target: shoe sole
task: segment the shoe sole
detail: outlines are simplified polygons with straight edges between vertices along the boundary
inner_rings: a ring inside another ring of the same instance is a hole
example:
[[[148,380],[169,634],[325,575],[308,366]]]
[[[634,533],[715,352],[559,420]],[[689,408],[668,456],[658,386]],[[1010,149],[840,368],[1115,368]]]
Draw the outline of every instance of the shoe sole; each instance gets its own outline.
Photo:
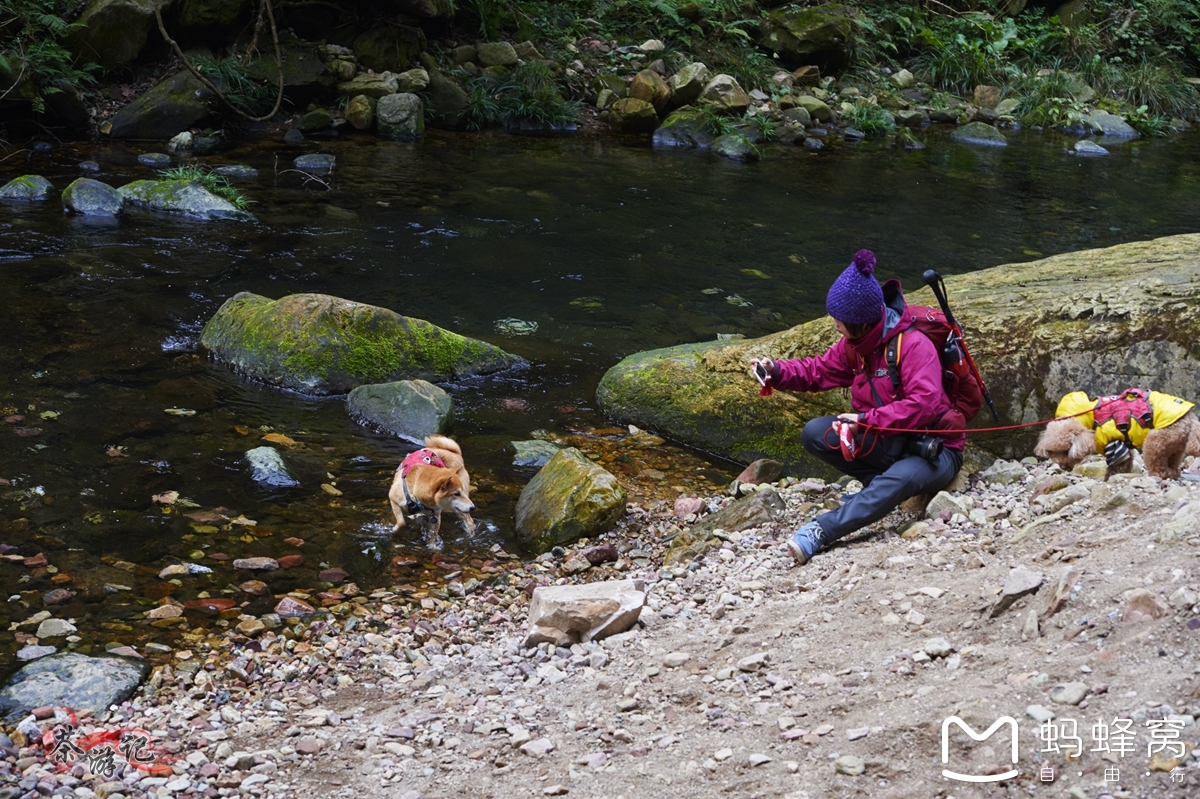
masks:
[[[807,558],[802,549],[794,540],[789,539],[787,542],[787,546],[797,566],[802,566],[806,564]]]

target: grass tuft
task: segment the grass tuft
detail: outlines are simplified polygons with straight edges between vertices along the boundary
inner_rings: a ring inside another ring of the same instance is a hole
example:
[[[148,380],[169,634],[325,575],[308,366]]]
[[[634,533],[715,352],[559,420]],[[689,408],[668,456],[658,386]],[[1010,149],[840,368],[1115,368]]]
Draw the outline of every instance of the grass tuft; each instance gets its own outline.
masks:
[[[160,171],[159,178],[165,180],[186,180],[196,182],[200,184],[209,191],[226,200],[239,210],[245,211],[254,201],[250,200],[235,187],[230,182],[226,177],[213,173],[209,168],[194,164],[175,167]]]

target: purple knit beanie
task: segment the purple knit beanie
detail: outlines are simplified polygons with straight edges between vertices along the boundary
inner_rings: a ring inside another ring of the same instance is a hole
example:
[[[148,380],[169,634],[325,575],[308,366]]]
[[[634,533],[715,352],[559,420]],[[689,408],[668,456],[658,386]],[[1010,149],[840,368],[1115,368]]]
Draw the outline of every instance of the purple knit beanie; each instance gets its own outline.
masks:
[[[882,289],[873,275],[876,259],[871,251],[863,249],[854,254],[852,263],[835,280],[827,295],[827,311],[832,318],[847,324],[860,324],[875,323],[881,318],[884,301]]]

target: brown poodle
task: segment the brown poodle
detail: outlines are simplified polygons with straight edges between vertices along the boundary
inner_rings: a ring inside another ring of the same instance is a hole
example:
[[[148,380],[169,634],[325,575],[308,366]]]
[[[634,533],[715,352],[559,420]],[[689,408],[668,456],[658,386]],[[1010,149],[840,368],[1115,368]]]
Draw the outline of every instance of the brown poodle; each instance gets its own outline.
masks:
[[[1189,411],[1168,426],[1147,431],[1142,447],[1145,466],[1151,476],[1164,479],[1176,479],[1180,477],[1183,458],[1187,455],[1200,456],[1200,420],[1193,412]],[[1076,417],[1051,422],[1040,436],[1034,451],[1035,455],[1051,459],[1065,470],[1069,470],[1089,455],[1097,451],[1097,435]],[[1133,458],[1127,457],[1107,469],[1105,480],[1113,474],[1131,472]]]

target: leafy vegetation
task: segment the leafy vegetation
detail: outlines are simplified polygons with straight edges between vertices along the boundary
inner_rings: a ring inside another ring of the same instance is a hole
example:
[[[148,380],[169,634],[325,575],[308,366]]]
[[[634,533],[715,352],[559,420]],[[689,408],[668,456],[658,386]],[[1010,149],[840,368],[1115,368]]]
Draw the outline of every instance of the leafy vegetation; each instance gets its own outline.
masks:
[[[552,69],[543,62],[529,62],[514,69],[501,79],[484,76],[467,80],[467,88],[470,102],[466,116],[468,128],[477,129],[496,124],[512,128],[528,126],[557,126],[573,123],[578,119],[579,102],[565,99],[560,92]]]
[[[846,122],[852,127],[868,135],[887,133],[895,129],[895,122],[891,114],[879,105],[864,98],[857,98],[853,108],[846,116]]]
[[[250,77],[244,65],[235,58],[227,56],[216,58],[197,58],[193,63],[197,71],[217,84],[232,105],[249,115],[258,115],[271,111],[275,98],[275,90],[257,82]]]
[[[6,0],[0,11],[0,99],[15,97],[29,101],[36,113],[45,111],[45,97],[62,91],[63,82],[79,87],[93,83],[99,67],[91,62],[77,62],[62,44],[63,38],[79,24],[68,21],[78,5],[74,0]]]
[[[186,180],[195,182],[200,184],[209,191],[226,200],[240,210],[245,210],[254,202],[241,193],[226,177],[216,174],[206,167],[196,164],[175,167],[160,171],[159,178],[165,180]]]

